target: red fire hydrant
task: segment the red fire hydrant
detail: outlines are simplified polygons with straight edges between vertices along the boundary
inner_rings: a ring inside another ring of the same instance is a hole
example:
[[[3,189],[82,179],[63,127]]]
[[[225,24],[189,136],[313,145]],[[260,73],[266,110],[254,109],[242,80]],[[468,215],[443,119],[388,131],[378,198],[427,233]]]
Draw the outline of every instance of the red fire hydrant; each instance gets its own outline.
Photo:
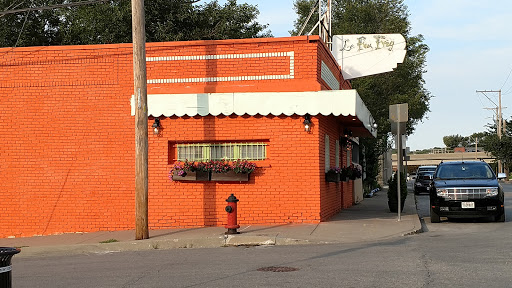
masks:
[[[227,225],[224,227],[228,229],[228,231],[224,234],[239,234],[239,232],[237,232],[237,228],[240,228],[240,225],[237,225],[237,203],[239,200],[233,195],[235,194],[231,194],[225,201],[229,203],[228,204],[225,208],[226,212],[228,213],[227,216]]]

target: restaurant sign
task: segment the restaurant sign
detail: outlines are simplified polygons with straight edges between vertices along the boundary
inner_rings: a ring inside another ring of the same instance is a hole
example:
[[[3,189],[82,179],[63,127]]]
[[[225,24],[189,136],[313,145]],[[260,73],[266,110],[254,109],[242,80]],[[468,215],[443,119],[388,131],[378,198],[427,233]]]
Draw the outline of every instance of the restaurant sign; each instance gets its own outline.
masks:
[[[402,63],[404,59],[406,51],[406,43],[404,37],[400,34],[361,34],[357,35],[333,35],[333,54],[341,68],[345,80],[392,71],[396,67],[398,63]]]

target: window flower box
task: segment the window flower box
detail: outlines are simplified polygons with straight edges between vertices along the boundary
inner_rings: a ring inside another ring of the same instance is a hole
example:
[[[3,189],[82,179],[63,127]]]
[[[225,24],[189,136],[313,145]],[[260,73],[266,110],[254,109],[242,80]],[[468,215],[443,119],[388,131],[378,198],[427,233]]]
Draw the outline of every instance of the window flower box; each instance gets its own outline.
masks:
[[[179,175],[179,171],[173,171],[172,178],[173,181],[209,181],[209,172],[199,171],[193,171],[195,172],[188,171],[185,173],[180,173],[183,175]]]
[[[217,173],[215,172],[211,172],[211,181],[226,181],[241,182],[245,182],[249,181],[250,176],[249,178],[250,173],[234,173],[236,172],[232,170],[230,171]]]
[[[338,167],[331,167],[325,174],[325,178],[326,182],[332,182],[336,183],[340,182],[341,175],[340,177],[340,175],[342,170]]]
[[[337,183],[340,182],[340,174],[330,170],[329,171],[325,173],[325,178],[326,182],[333,182]]]
[[[249,181],[249,175],[256,169],[256,165],[246,160],[237,160],[232,162],[224,160],[200,162],[186,161],[182,162],[178,160],[172,167],[169,173],[169,177],[171,181],[221,181],[244,182]]]
[[[350,180],[354,180],[362,177],[362,170],[360,165],[356,165],[352,163],[350,166],[344,168],[342,168],[346,170],[346,174],[347,176]]]

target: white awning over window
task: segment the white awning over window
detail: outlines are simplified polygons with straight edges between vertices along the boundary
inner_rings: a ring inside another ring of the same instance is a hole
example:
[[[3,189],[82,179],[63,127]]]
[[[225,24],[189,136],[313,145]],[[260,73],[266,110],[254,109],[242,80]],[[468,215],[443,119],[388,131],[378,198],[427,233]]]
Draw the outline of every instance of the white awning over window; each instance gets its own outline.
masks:
[[[214,93],[192,94],[148,94],[148,115],[156,117],[163,116],[202,116],[211,115],[216,116],[221,114],[226,116],[231,115],[272,115],[277,116],[283,114],[289,116],[294,114],[302,116],[306,114],[317,115],[352,116],[352,121],[359,120],[359,126],[363,125],[370,134],[376,137],[376,129],[372,128],[374,119],[358,94],[356,90],[328,90],[324,91],[304,92],[261,92],[239,93]],[[135,115],[135,104],[134,99],[132,95],[131,104],[132,117]],[[354,124],[346,123],[353,126]]]

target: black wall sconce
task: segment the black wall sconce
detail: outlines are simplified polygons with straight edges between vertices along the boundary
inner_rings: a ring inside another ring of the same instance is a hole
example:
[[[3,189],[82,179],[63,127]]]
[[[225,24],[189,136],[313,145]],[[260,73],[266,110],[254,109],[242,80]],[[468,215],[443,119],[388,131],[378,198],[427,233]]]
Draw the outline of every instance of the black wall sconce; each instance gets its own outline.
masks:
[[[160,119],[155,117],[154,122],[152,126],[154,134],[157,135],[159,134],[159,129],[161,128],[160,123]]]
[[[312,126],[311,118],[309,114],[305,114],[304,116],[304,120],[303,123],[305,131],[308,132],[311,130],[311,124]]]

